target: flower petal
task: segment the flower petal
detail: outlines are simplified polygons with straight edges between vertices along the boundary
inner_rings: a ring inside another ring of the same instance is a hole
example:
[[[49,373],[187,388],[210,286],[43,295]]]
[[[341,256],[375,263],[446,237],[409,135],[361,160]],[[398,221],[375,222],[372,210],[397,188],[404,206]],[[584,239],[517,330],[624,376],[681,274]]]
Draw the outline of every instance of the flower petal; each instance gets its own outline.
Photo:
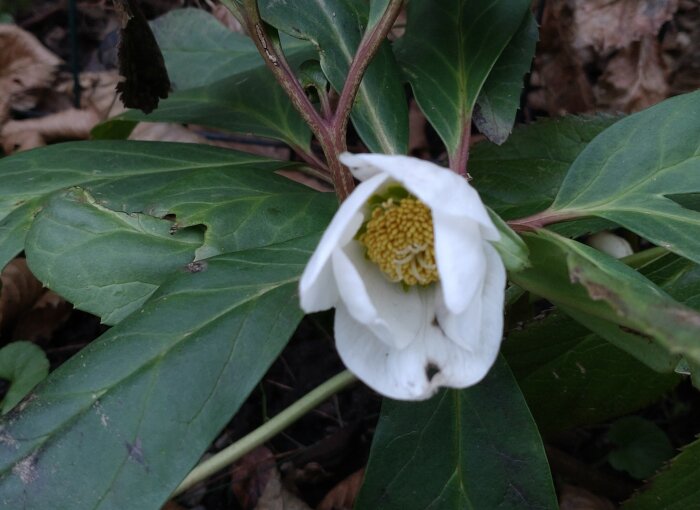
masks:
[[[405,290],[398,284],[389,281],[374,264],[367,260],[359,243],[353,241],[345,246],[342,255],[334,254],[334,271],[341,299],[354,319],[366,325],[377,336],[390,347],[403,348],[410,344],[420,332],[424,318],[424,306],[418,288]]]
[[[364,382],[376,391],[391,398],[405,400],[419,400],[429,398],[435,391],[426,375],[423,342],[419,342],[404,349],[392,348],[375,336],[372,330],[353,318],[343,304],[339,303],[336,308],[335,323],[336,345],[341,358],[347,367]]]
[[[481,227],[482,237],[488,240],[498,240],[501,236],[490,218],[476,190],[469,185],[466,179],[451,171],[427,161],[405,156],[373,154],[354,154],[345,153],[340,156],[341,162],[348,166],[356,177],[361,180],[369,179],[379,174],[385,174],[401,184],[411,193],[417,197],[433,211],[478,222]]]
[[[332,270],[328,267],[333,250],[350,241],[360,227],[363,220],[362,212],[367,201],[388,178],[384,175],[379,175],[360,184],[348,198],[342,203],[322,237],[316,249],[310,259],[301,277],[299,287],[301,308],[308,313],[327,309],[333,307],[337,301],[338,296]]]
[[[477,383],[488,373],[498,354],[503,334],[503,306],[506,276],[505,269],[499,255],[491,245],[486,243],[485,251],[487,264],[485,277],[480,295],[474,297],[480,304],[472,303],[462,314],[443,317],[440,323],[448,337],[457,345],[464,347],[454,352],[442,368],[441,372],[434,377],[432,383],[455,387],[466,387]],[[481,316],[477,316],[475,310],[479,310]],[[441,307],[438,302],[438,312]]]
[[[484,247],[487,243],[482,238],[479,227],[476,223],[444,215],[439,212],[433,212],[433,219],[435,238],[435,253],[438,272],[441,276],[441,286],[445,304],[450,311],[455,314],[461,313],[467,308],[482,284],[483,275],[486,268],[486,257],[484,253]]]

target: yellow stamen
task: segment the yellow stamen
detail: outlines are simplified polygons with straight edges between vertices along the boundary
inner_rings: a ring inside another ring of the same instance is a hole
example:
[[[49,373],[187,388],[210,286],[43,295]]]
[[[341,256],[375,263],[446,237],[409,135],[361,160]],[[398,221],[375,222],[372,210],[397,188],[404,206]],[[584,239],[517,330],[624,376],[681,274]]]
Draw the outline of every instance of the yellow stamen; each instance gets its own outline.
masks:
[[[427,285],[439,279],[435,261],[433,224],[431,210],[416,198],[408,197],[399,200],[389,198],[373,210],[370,218],[364,226],[364,232],[357,238],[367,249],[367,257],[379,266],[383,273],[393,282],[402,282],[407,285]]]

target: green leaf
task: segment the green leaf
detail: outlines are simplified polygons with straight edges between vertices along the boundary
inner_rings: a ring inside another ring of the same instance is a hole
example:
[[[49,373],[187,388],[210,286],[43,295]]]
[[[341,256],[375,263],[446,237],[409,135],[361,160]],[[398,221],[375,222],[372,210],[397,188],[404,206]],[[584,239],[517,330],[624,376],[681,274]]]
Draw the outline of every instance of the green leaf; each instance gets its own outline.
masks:
[[[608,461],[615,469],[629,473],[633,478],[644,479],[650,476],[661,467],[663,463],[674,455],[674,450],[666,434],[653,422],[637,416],[630,416],[618,420],[612,424],[607,434],[607,439],[616,446],[608,453]]]
[[[680,510],[695,509],[700,498],[700,441],[695,441],[681,450],[680,454],[673,459],[665,470],[652,478],[648,486],[622,505],[621,510]]]
[[[369,19],[367,24],[368,30],[372,28],[378,22],[385,11],[389,4],[389,0],[370,0],[370,6]]]
[[[511,39],[517,31],[531,3],[526,0],[497,0],[487,3],[480,0],[412,0],[407,7],[408,22],[405,35],[397,45],[397,54],[412,87],[418,104],[445,144],[450,158],[455,156],[471,126],[472,111],[486,79]]]
[[[470,149],[469,171],[473,178],[471,182],[478,190],[485,203],[506,220],[527,216],[544,210],[553,202],[568,169],[580,153],[593,138],[614,122],[616,118],[607,116],[585,117],[570,116],[556,119],[542,119],[530,125],[518,126],[504,144],[500,146],[487,142],[478,143]]]
[[[640,409],[657,400],[680,381],[680,377],[673,373],[661,374],[653,371],[640,362],[558,311],[553,311],[544,317],[539,317],[508,332],[503,350],[542,432],[547,433],[577,426],[599,423]],[[673,254],[667,254],[644,265],[641,269],[642,273],[675,299],[695,309],[700,308],[700,266]]]
[[[125,120],[119,117],[117,117],[96,125],[90,132],[90,138],[93,140],[123,140],[128,138],[138,124],[138,122],[134,121]]]
[[[193,228],[178,231],[175,236],[170,233],[172,222],[144,214],[118,212],[99,205],[89,192],[74,187],[70,192],[56,194],[36,217],[26,240],[26,256],[35,276],[72,303],[77,308],[100,316],[105,324],[115,324],[138,308],[169,275],[195,259],[195,251],[203,244],[203,231]]]
[[[523,86],[523,76],[529,71],[538,38],[538,29],[536,20],[532,13],[527,12],[518,30],[503,51],[494,66],[485,83],[476,103],[473,114],[473,119],[476,126],[488,139],[497,144],[502,144],[512,131],[517,111],[520,105],[520,97]]]
[[[639,409],[657,400],[680,381],[680,376],[672,373],[661,374],[653,371],[635,358],[596,335],[560,312],[556,311],[509,332],[503,346],[503,352],[511,367],[540,430],[544,434],[568,429],[573,427],[598,423]]]
[[[227,29],[211,15],[199,9],[183,9],[173,11],[153,22],[153,28],[164,55],[166,66],[176,91],[151,114],[146,115],[139,111],[130,111],[95,128],[94,137],[100,139],[126,138],[125,133],[136,122],[165,122],[198,124],[243,134],[267,137],[282,141],[295,148],[308,149],[311,135],[310,130],[266,66],[253,42],[246,36],[234,33]],[[290,37],[283,40],[286,55],[291,64],[296,65],[316,54],[313,47],[306,42]]]
[[[209,13],[201,9],[186,8],[173,10],[151,22],[151,27],[162,51],[168,72],[175,89],[179,90],[193,88],[211,84],[229,76],[264,67],[265,63],[257,49],[248,36],[231,31]],[[293,38],[283,38],[283,44],[286,55],[293,57],[298,54],[308,52],[310,45],[306,42]]]
[[[253,42],[246,35],[229,30],[213,16],[202,9],[187,8],[173,10],[151,22],[151,27],[161,49],[171,81],[176,90],[188,89],[210,84],[232,75],[241,73],[265,66],[264,62]]]
[[[44,161],[39,172],[18,166],[16,193],[21,194],[22,179],[28,185],[48,174],[58,178],[67,165],[81,169],[83,159],[93,155],[89,172],[62,183],[81,186],[51,196],[34,218],[24,247],[30,266],[37,277],[79,308],[100,316],[106,324],[115,324],[140,307],[165,278],[194,260],[234,251],[277,243],[324,229],[336,206],[333,196],[316,192],[275,174],[274,170],[289,164],[217,149],[181,144],[137,142],[103,142],[53,146],[35,154],[29,161]]]
[[[490,209],[488,209],[489,215],[499,231],[501,237],[499,241],[492,243],[498,252],[502,259],[506,268],[510,271],[518,272],[531,265],[528,257],[529,251],[524,241],[496,214]]]
[[[531,251],[532,268],[511,275],[511,279],[520,286],[551,301],[584,325],[657,371],[671,371],[678,361],[678,355],[687,356],[689,360],[699,360],[700,347],[696,341],[700,332],[700,314],[678,303],[647,279],[621,262],[584,245],[541,230],[539,235],[526,235],[525,239]]]
[[[528,508],[553,509],[558,508],[544,451],[538,432],[520,392],[505,362],[500,358],[484,381],[473,387],[461,391],[444,390],[430,400],[421,402],[399,402],[385,399],[373,444],[364,484],[355,508],[359,510],[372,509],[447,509],[482,508],[517,509]]]
[[[293,147],[305,149],[309,148],[311,133],[309,128],[267,68],[262,67],[233,75],[209,85],[172,93],[167,99],[160,102],[158,109],[147,115],[137,110],[128,111],[117,118],[119,120],[151,122],[164,122],[197,124],[243,134],[260,136],[279,140]]]
[[[48,375],[49,369],[49,362],[42,349],[33,343],[24,341],[19,341],[5,345],[0,351],[0,379],[4,379],[10,382],[10,386],[2,402],[1,413],[5,414],[21,401],[32,389]]]
[[[258,249],[226,254],[208,260],[197,271],[175,273],[139,311],[112,329],[53,372],[21,411],[11,413],[1,424],[0,459],[0,493],[7,508],[47,508],[158,509],[188,472],[220,430],[241,405],[283,347],[302,315],[297,304],[297,280],[318,240],[316,235]]]
[[[127,297],[147,297],[145,288],[157,283],[157,276],[165,273],[157,264],[172,268],[196,258],[278,242],[322,230],[337,205],[332,196],[315,192],[276,175],[273,171],[290,164],[227,150],[191,144],[122,141],[61,144],[0,159],[0,177],[4,184],[5,200],[0,199],[0,248],[5,256],[2,265],[24,248],[26,232],[39,212],[33,244],[27,247],[29,259],[36,259],[33,269],[56,288],[91,307],[95,313],[104,313],[112,306],[118,315],[108,318],[110,323],[128,312]],[[111,277],[114,287],[100,289],[113,295],[111,300],[99,301],[88,297],[99,289],[73,279],[98,277],[98,259],[112,262],[111,269],[97,278],[105,285]],[[112,256],[124,251],[119,245],[121,236],[148,242],[128,257]],[[177,252],[161,260],[148,254],[155,246],[177,248]],[[101,225],[99,229],[78,233],[72,224],[75,214],[80,221]],[[77,185],[81,190],[48,201],[52,193]],[[190,227],[206,226],[205,238],[195,246],[192,242],[199,237]],[[91,252],[95,259],[77,269],[74,256],[83,261]],[[162,218],[168,214],[175,215],[174,222]]]
[[[32,200],[28,201],[20,201],[20,206],[0,220],[0,270],[23,250],[26,233],[32,223],[34,215],[38,213],[41,208],[42,200]],[[0,168],[2,168],[2,163],[0,160]]]
[[[553,214],[590,215],[608,219],[625,227],[656,244],[700,263],[700,213],[685,208],[667,196],[700,192],[700,158],[697,141],[700,137],[700,120],[697,114],[700,108],[700,91],[668,99],[655,106],[621,120],[606,130],[587,146],[571,167],[550,210]]]
[[[363,0],[297,0],[293,2],[261,2],[260,7],[263,18],[276,28],[292,36],[309,41],[317,48],[321,66],[329,81],[336,91],[342,90],[352,60],[365,30],[368,18],[368,3]],[[408,145],[408,116],[406,99],[401,80],[400,70],[388,43],[384,42],[366,70],[351,113],[351,119],[361,139],[372,152],[406,154]],[[373,7],[373,14],[378,7]]]

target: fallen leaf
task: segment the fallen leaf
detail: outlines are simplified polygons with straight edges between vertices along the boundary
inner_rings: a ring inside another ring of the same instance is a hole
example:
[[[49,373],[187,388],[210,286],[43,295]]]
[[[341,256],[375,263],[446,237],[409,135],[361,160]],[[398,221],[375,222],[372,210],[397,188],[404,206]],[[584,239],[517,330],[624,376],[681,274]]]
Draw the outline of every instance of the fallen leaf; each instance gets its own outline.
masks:
[[[0,292],[0,331],[7,329],[11,322],[14,323],[20,315],[27,310],[31,309],[44,292],[42,285],[34,276],[29,269],[24,258],[16,258],[6,265],[0,274],[2,285]]]
[[[661,101],[668,96],[669,88],[667,77],[667,71],[661,57],[658,39],[654,36],[648,36],[638,42],[632,43],[627,47],[617,52],[609,61],[594,90],[599,106],[609,111],[623,112],[630,113],[644,109]]]
[[[606,53],[612,50],[624,48],[635,41],[639,41],[649,36],[657,35],[662,25],[671,19],[678,8],[678,0],[570,0],[573,10],[573,23],[575,35],[573,42],[575,47],[580,48],[590,46],[600,53]]]
[[[43,46],[36,37],[15,25],[7,24],[0,24],[0,125],[6,119],[11,107],[17,110],[29,110],[35,105],[36,99],[35,93],[38,89],[47,88],[52,83],[56,69],[61,60]]]
[[[610,500],[600,497],[582,488],[567,484],[562,487],[559,494],[560,506],[560,510],[613,510],[616,508]]]
[[[317,510],[352,510],[354,504],[363,482],[365,469],[362,468],[348,476],[329,491],[317,507]]]
[[[65,140],[76,140],[88,138],[90,131],[99,120],[98,116],[94,111],[71,109],[66,110],[44,116],[36,119],[16,120],[8,121],[0,131],[0,140],[2,140],[3,150],[8,154],[40,146],[52,141]]]
[[[277,471],[276,461],[271,451],[261,445],[244,456],[233,465],[231,471],[231,489],[242,508],[248,509],[255,508],[270,480],[276,475],[279,478]]]
[[[279,472],[275,470],[272,477],[268,482],[254,510],[312,510],[309,506],[291,492],[282,484]]]
[[[68,319],[72,313],[73,307],[64,299],[53,291],[46,290],[39,298],[30,309],[26,311],[19,316],[12,332],[11,338],[28,340],[34,342],[51,339],[55,331],[59,329]]]
[[[545,111],[554,117],[569,113],[584,113],[592,110],[595,103],[592,87],[584,68],[587,56],[572,46],[572,33],[573,15],[568,3],[563,2],[547,2],[545,6],[531,81],[534,90],[528,95],[528,103],[532,109]]]

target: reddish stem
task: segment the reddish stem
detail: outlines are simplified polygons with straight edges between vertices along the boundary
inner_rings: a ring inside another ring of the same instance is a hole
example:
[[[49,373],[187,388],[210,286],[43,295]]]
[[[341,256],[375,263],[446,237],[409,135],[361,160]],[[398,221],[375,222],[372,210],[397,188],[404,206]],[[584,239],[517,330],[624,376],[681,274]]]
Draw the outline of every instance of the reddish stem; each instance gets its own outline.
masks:
[[[388,7],[380,19],[364,36],[351,63],[346,80],[333,115],[325,119],[313,106],[290,67],[277,41],[270,38],[264,22],[261,18],[256,0],[243,0],[245,24],[255,44],[266,63],[318,140],[324,152],[339,201],[343,201],[354,189],[355,183],[351,174],[340,162],[339,155],[347,150],[346,141],[347,124],[354,100],[367,67],[387,35],[400,11],[403,0],[390,0]],[[325,104],[324,111],[329,107]]]
[[[571,220],[581,217],[581,215],[575,212],[559,211],[553,211],[549,209],[536,214],[523,218],[507,221],[508,225],[516,232],[524,232],[537,230],[549,224]]]
[[[450,169],[462,176],[468,176],[467,168],[469,155],[471,132],[471,116],[467,116],[462,125],[462,134],[454,154],[451,154],[449,158],[449,163]]]

